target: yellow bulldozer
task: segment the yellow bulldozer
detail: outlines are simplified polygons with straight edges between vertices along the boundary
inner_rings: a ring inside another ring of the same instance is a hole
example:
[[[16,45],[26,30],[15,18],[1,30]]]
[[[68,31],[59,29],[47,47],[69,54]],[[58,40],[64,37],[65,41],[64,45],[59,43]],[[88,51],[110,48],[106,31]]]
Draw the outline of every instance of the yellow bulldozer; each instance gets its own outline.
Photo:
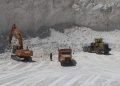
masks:
[[[108,43],[104,43],[103,40],[103,38],[97,38],[96,37],[95,42],[93,42],[88,46],[83,46],[83,51],[86,52],[94,53],[101,54],[105,54],[106,55],[107,53],[108,55],[111,50],[111,47],[110,49]]]

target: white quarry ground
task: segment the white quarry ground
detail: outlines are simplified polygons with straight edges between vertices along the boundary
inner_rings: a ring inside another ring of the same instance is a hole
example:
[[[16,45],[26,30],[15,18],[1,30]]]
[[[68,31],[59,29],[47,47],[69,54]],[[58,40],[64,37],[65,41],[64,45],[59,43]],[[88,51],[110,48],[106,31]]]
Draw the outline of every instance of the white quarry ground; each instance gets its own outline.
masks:
[[[93,31],[87,28],[81,28],[77,27],[73,29],[66,30],[64,34],[51,30],[51,37],[49,37],[45,39],[39,40],[39,38],[35,38],[23,41],[26,42],[24,43],[29,45],[32,50],[34,50],[34,53],[33,60],[37,62],[18,62],[10,58],[10,52],[5,52],[7,53],[0,54],[0,86],[120,86],[120,58],[119,45],[120,41],[119,37],[120,35],[120,31],[103,32],[99,32]],[[94,53],[87,53],[82,51],[82,47],[84,43],[88,43],[92,42],[95,37],[103,37],[105,41],[110,43],[110,48],[111,46],[112,50],[110,53],[112,55],[98,55]],[[67,47],[71,46],[71,44],[74,51],[73,52],[73,57],[76,61],[78,65],[71,67],[62,67],[58,61],[57,58],[58,58],[57,53],[57,44],[59,48],[60,47]],[[49,53],[54,51],[53,56],[53,61],[49,61]],[[69,46],[66,46],[66,44],[69,45]],[[63,46],[60,45],[65,45]]]

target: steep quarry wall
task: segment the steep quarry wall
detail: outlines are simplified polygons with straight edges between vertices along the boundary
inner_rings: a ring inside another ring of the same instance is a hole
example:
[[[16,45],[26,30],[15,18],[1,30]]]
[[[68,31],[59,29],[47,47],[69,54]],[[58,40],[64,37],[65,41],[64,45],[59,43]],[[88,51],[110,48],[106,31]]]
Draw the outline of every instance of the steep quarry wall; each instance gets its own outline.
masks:
[[[41,38],[45,38],[51,35],[50,27],[60,31],[64,33],[64,29],[72,26],[75,25],[83,26],[88,27],[95,30],[108,31],[116,29],[120,29],[120,23],[119,25],[120,17],[120,0],[0,0],[0,44],[0,49],[4,48],[8,42],[7,41],[8,32],[13,24],[16,23],[18,27],[18,28],[22,29],[22,32],[24,32],[24,36],[22,37],[35,37],[37,36]]]
[[[28,29],[32,31],[34,31],[38,29],[42,26],[51,26],[65,24],[67,23],[69,26],[69,24],[73,24],[90,27],[96,30],[108,30],[119,29],[120,27],[119,23],[120,19],[119,17],[120,13],[120,1],[118,0],[0,0],[0,28],[2,33],[11,27],[12,24],[15,23],[17,24],[19,28],[21,28],[25,30]]]

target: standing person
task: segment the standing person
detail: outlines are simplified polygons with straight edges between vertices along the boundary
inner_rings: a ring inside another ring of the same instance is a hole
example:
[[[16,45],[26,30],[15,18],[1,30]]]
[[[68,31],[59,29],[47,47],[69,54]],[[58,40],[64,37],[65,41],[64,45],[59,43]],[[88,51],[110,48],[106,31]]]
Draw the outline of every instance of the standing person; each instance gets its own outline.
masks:
[[[23,49],[23,44],[22,35],[21,31],[17,28],[15,24],[13,24],[12,28],[9,34],[9,43],[12,44],[13,51],[12,51],[14,54],[17,48],[19,51],[19,49]]]
[[[50,53],[50,60],[53,61],[52,58],[52,53]]]

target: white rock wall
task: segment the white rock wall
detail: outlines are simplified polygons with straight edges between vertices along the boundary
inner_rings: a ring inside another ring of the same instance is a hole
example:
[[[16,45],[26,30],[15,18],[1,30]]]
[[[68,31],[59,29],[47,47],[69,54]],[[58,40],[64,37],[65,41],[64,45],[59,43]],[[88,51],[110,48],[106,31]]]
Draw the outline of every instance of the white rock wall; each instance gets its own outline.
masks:
[[[90,27],[97,30],[106,30],[119,29],[120,27],[119,23],[120,19],[119,14],[120,16],[120,1],[118,0],[0,0],[0,30],[3,30],[0,32],[6,31],[6,29],[9,29],[13,23],[16,23],[20,29],[32,29],[36,30],[40,28],[40,26],[52,26],[57,24],[70,23],[85,26]]]

